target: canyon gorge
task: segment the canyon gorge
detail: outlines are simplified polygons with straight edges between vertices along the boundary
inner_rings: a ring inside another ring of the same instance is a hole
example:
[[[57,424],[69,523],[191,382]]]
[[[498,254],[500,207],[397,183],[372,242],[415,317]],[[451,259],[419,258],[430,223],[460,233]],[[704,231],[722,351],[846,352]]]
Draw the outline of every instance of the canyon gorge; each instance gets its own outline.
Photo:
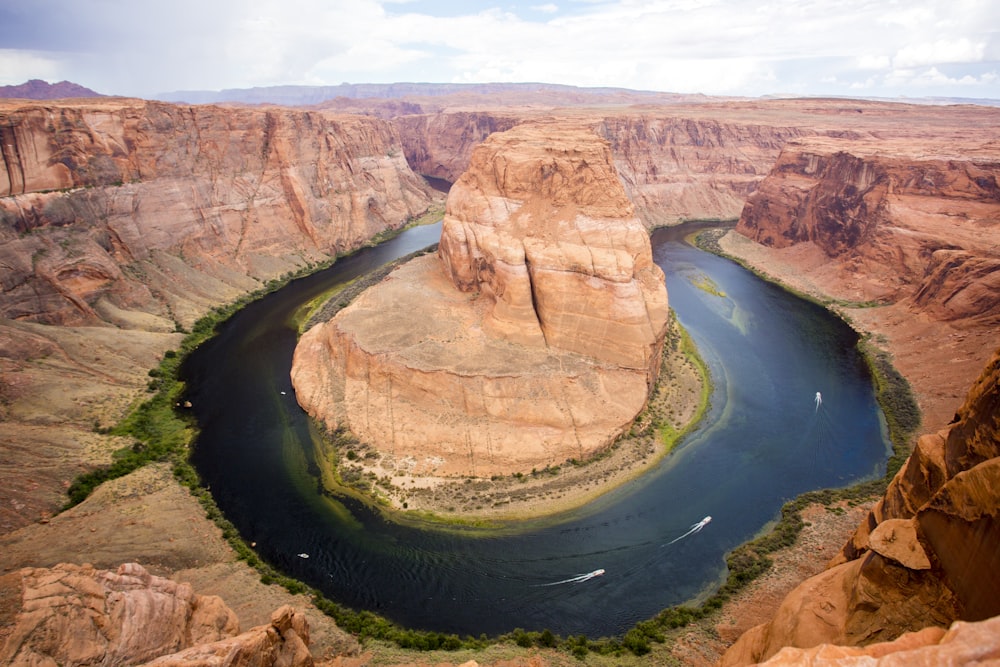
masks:
[[[0,409],[3,462],[0,471],[0,636],[7,651],[42,646],[24,640],[21,605],[33,583],[80,565],[85,579],[115,573],[188,582],[203,596],[219,595],[242,623],[285,638],[289,655],[341,664],[363,664],[363,650],[302,596],[263,583],[232,551],[198,504],[160,462],[104,484],[82,504],[61,513],[67,486],[80,473],[109,462],[131,440],[103,433],[144,396],[150,370],[211,309],[358,247],[443,206],[444,197],[421,177],[453,182],[439,251],[404,266],[351,306],[361,322],[391,303],[407,308],[426,301],[425,326],[443,326],[445,311],[465,337],[488,330],[514,336],[538,386],[551,378],[544,359],[524,355],[540,342],[600,361],[611,384],[578,400],[617,406],[586,445],[591,452],[613,436],[646,399],[668,299],[654,288],[647,231],[695,219],[739,222],[719,241],[723,250],[770,277],[827,304],[889,353],[913,389],[924,419],[912,454],[858,529],[825,537],[838,552],[829,567],[769,609],[775,619],[751,631],[722,658],[726,646],[706,645],[690,664],[745,664],[790,656],[782,646],[873,645],[903,637],[893,650],[960,644],[940,639],[953,620],[995,624],[997,528],[998,329],[1000,309],[1000,109],[848,100],[706,100],[642,106],[588,100],[587,106],[477,106],[464,100],[428,113],[350,115],[323,108],[205,106],[104,98],[54,102],[0,101]],[[352,357],[359,374],[335,391],[363,411],[390,398],[362,393],[372,374],[388,373],[381,350]],[[548,191],[540,173],[494,168],[505,136],[531,145],[554,165]],[[323,324],[308,333],[303,346],[335,343],[360,355],[358,330],[333,333]],[[389,318],[376,328],[388,350],[409,333],[446,345],[449,333],[392,330]],[[572,447],[516,461],[527,468],[588,452]],[[424,413],[414,373],[399,409]],[[418,272],[439,287],[440,302],[414,291]],[[560,664],[561,653],[515,657],[516,664]],[[595,328],[590,312],[617,312],[600,324],[608,339],[580,335]],[[629,301],[594,301],[585,291],[602,279],[594,294],[629,292]],[[236,634],[233,622],[212,620],[214,643]],[[384,434],[388,422],[350,420],[350,428]],[[542,244],[538,237],[562,238],[567,231],[587,244]],[[286,603],[305,611],[309,633],[291,611],[271,615]],[[523,226],[514,238],[492,226],[496,220]],[[973,643],[996,656],[995,632]],[[494,472],[480,452],[475,475]],[[468,456],[445,470],[467,474]],[[453,395],[484,395],[470,384]],[[866,658],[860,649],[842,649],[844,657]],[[489,440],[467,424],[478,445]],[[938,628],[913,637],[929,621]],[[601,199],[586,194],[598,182]],[[146,570],[119,569],[134,561]]]

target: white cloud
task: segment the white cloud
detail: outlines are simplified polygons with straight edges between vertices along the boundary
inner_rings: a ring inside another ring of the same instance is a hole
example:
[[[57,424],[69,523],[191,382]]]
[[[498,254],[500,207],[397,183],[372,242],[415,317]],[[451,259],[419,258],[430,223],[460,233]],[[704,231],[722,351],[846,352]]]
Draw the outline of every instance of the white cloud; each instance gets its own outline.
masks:
[[[0,58],[0,75],[18,83],[32,77],[74,80],[106,93],[147,94],[183,88],[225,88],[300,83],[423,81],[535,81],[676,91],[758,95],[773,92],[840,94],[860,85],[875,94],[931,80],[979,96],[1000,97],[1000,85],[986,74],[997,69],[990,61],[1000,59],[1000,4],[994,0],[621,0],[574,0],[518,6],[492,0],[468,0],[459,6],[439,0],[183,0],[152,5],[123,0],[37,0],[38,11],[0,9],[0,44],[19,44]],[[72,59],[59,52],[71,41]]]
[[[859,70],[884,70],[891,67],[892,61],[890,57],[885,55],[876,55],[864,55],[856,57],[856,65]]]
[[[50,56],[43,54],[38,54],[27,51],[21,51],[9,49],[0,49],[0,85],[16,85],[21,84],[32,78],[42,79],[54,83],[59,80],[60,64]],[[31,75],[25,75],[28,71]]]
[[[906,68],[947,63],[973,63],[982,61],[985,50],[985,43],[976,43],[965,37],[953,40],[939,40],[929,43],[909,44],[900,49],[893,58],[893,65],[898,68]]]
[[[966,89],[977,86],[996,85],[1000,76],[995,72],[988,72],[978,76],[967,74],[960,76],[950,76],[942,72],[936,67],[920,70],[906,69],[893,71],[886,79],[885,83],[894,87],[914,89],[918,94],[929,89],[937,90],[943,88],[951,88]]]

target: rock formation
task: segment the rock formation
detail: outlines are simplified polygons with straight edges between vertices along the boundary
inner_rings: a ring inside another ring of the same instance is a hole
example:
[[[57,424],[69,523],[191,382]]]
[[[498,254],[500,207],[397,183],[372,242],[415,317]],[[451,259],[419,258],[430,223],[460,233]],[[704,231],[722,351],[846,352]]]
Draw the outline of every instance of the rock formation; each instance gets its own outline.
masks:
[[[892,639],[931,625],[947,628],[954,620],[979,621],[1000,615],[1000,551],[997,547],[1000,534],[1000,351],[998,349],[969,393],[952,426],[938,433],[923,436],[902,469],[895,475],[882,499],[826,571],[804,582],[785,599],[771,622],[746,632],[726,654],[721,665],[751,664],[769,658],[784,646],[807,648],[823,644],[863,645]]]
[[[993,664],[1000,659],[1000,616],[976,623],[955,622],[948,631],[935,627],[912,633],[908,633],[893,641],[858,647],[835,646],[826,644],[806,649],[791,647],[784,648],[770,659],[760,664],[767,667],[801,666],[818,667],[902,667],[920,665],[968,665]]]
[[[286,606],[273,613],[271,624],[240,634],[237,616],[218,597],[197,595],[189,585],[151,575],[137,563],[122,564],[115,572],[62,563],[52,568],[27,568],[18,573],[21,583],[21,606],[15,617],[3,619],[10,629],[0,650],[0,663],[17,666],[56,664],[63,665],[217,665],[221,666],[258,665],[306,666],[314,664],[308,650],[309,630],[301,614]]]
[[[51,84],[41,79],[32,79],[22,84],[0,86],[0,98],[13,98],[43,100],[73,98],[103,97],[103,95],[81,85],[66,80]]]
[[[654,381],[667,320],[667,303],[663,274],[653,262],[648,236],[617,179],[606,143],[584,128],[552,124],[527,124],[493,135],[474,152],[471,166],[450,191],[438,255],[418,258],[395,272],[332,319],[305,334],[296,350],[292,373],[299,403],[331,428],[345,427],[411,472],[447,475],[486,475],[524,471],[594,454],[618,435],[642,409]]]
[[[616,166],[639,215],[649,227],[675,224],[686,220],[701,219],[732,220],[738,218],[748,195],[769,172],[783,145],[798,137],[823,131],[812,127],[798,127],[793,123],[770,124],[743,118],[722,119],[644,114],[624,114],[605,117],[595,129],[610,142]]]
[[[52,568],[30,568],[20,571],[22,605],[14,618],[2,619],[12,626],[0,650],[0,661],[12,667],[55,664],[71,667],[78,665],[216,665],[226,667],[280,665],[284,667],[307,667],[314,663],[309,651],[309,628],[302,615],[287,605],[275,611],[269,625],[256,627],[242,634],[235,614],[216,595],[197,595],[190,586],[152,575],[136,563],[125,563],[116,572],[63,563]]]
[[[1000,254],[995,243],[1000,229],[1000,162],[993,151],[980,155],[970,149],[954,155],[955,146],[943,146],[931,140],[905,144],[821,141],[816,139],[787,146],[770,174],[748,200],[736,230],[754,240],[777,249],[811,241],[836,263],[840,272],[863,275],[852,298],[857,301],[908,301],[913,308],[939,321],[969,320],[988,325],[1000,324]]]
[[[462,112],[402,116],[393,120],[393,125],[398,129],[407,161],[417,173],[454,183],[468,168],[473,150],[491,134],[512,128],[524,119],[519,115],[484,111],[478,112]]]
[[[787,145],[774,169],[748,200],[736,232],[723,239],[724,249],[789,285],[831,303],[861,330],[876,332],[892,352],[894,364],[915,389],[926,429],[936,430],[946,425],[995,345],[995,331],[1000,318],[1000,194],[1000,155],[996,135],[985,128],[981,133],[938,136],[926,132],[917,137],[887,137],[875,140],[802,139]],[[740,242],[744,236],[758,243]]]
[[[187,327],[212,304],[230,300],[270,278],[361,245],[377,233],[397,227],[428,208],[433,194],[408,167],[391,126],[377,119],[282,110],[218,109],[116,99],[83,103],[9,103],[0,107],[0,262],[3,266],[0,317],[63,324],[111,323],[119,327],[172,330],[176,323]]]
[[[765,259],[757,267],[812,286],[844,303],[899,299],[895,305],[850,310],[852,321],[880,335],[919,398],[934,431],[946,424],[996,343],[996,321],[985,317],[996,289],[981,289],[972,275],[985,275],[995,254],[997,227],[984,215],[1000,138],[1000,111],[984,107],[887,104],[852,100],[704,101],[631,108],[613,102],[571,110],[526,101],[522,108],[469,113],[452,104],[439,114],[384,122],[285,109],[216,108],[106,99],[55,103],[0,102],[0,422],[4,465],[0,467],[0,531],[15,541],[29,529],[41,545],[86,549],[76,536],[84,520],[113,528],[125,520],[121,498],[80,508],[85,518],[34,525],[62,506],[66,485],[80,472],[110,460],[110,451],[129,444],[94,432],[94,426],[110,426],[144,391],[147,370],[182,339],[175,329],[275,276],[354,246],[426,207],[427,195],[402,160],[403,149],[420,172],[454,181],[469,165],[473,148],[490,132],[547,116],[594,128],[608,143],[626,194],[645,224],[734,216],[786,149],[766,187],[785,201],[820,201],[845,211],[846,230],[872,231],[854,213],[872,211],[880,223],[859,248],[847,249],[837,225],[822,228],[841,241],[828,256],[823,239],[809,231],[780,251],[742,239]],[[945,567],[922,543],[921,535],[948,535],[958,520],[927,511],[923,529],[906,516],[892,516],[857,538],[875,545],[860,558],[904,564],[915,580]],[[867,171],[885,169],[892,187],[873,186],[860,195],[831,181],[817,188],[815,174],[793,174],[807,152],[830,174],[856,187],[868,183]],[[938,450],[922,442],[906,474],[936,489],[947,469]],[[482,317],[427,342],[428,358],[482,332]],[[398,299],[408,309],[426,300],[429,292],[415,289]],[[512,358],[538,361],[538,379],[549,375],[544,362],[518,348]],[[202,522],[201,510],[176,505],[169,510]],[[429,372],[425,397],[445,395]],[[103,546],[112,552],[130,538],[122,531]],[[376,379],[389,377],[375,357],[366,357]],[[455,384],[446,395],[487,395]],[[258,583],[233,585],[256,596]],[[920,503],[915,492],[907,497],[915,516]],[[537,394],[559,392],[537,380]],[[456,303],[478,296],[453,291]],[[433,281],[452,285],[438,270]],[[957,194],[936,198],[936,189]],[[11,579],[2,575],[1,594]]]
[[[800,136],[814,134],[819,130],[778,122],[772,124],[737,117],[721,119],[630,111],[602,117],[594,114],[581,119],[609,142],[616,169],[640,219],[650,228],[690,219],[734,219],[738,217],[747,196],[766,175],[786,142]],[[493,132],[505,130],[531,117],[530,112],[515,113],[496,111],[447,111],[440,113],[399,117],[392,121],[399,130],[408,162],[418,173],[454,182],[469,165],[473,149]]]

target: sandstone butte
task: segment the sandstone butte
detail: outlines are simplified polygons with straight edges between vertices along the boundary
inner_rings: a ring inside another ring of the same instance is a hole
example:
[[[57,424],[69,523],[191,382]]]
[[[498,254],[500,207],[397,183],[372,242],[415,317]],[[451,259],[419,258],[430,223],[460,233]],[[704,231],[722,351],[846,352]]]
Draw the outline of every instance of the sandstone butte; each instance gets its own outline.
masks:
[[[976,381],[997,350],[994,271],[998,244],[997,165],[1000,161],[1000,111],[984,107],[913,105],[853,100],[710,100],[655,106],[624,106],[488,108],[474,103],[437,103],[439,111],[380,119],[313,110],[175,105],[135,100],[0,102],[0,420],[0,448],[0,640],[8,646],[28,581],[63,562],[90,563],[104,573],[137,559],[153,575],[191,582],[202,595],[221,595],[252,626],[272,627],[272,610],[292,602],[309,617],[311,648],[316,656],[357,656],[357,646],[328,638],[342,633],[306,600],[262,583],[234,555],[194,499],[158,464],[103,485],[81,505],[56,515],[69,480],[131,443],[93,430],[116,422],[143,392],[147,371],[200,315],[288,271],[356,246],[424,211],[435,198],[415,173],[453,181],[468,168],[473,149],[490,134],[532,119],[554,117],[588,126],[606,140],[626,194],[646,227],[702,218],[745,219],[722,240],[723,248],[776,279],[825,300],[885,349],[913,387],[924,416],[924,437],[883,500],[854,535],[829,533],[827,544],[848,544],[828,572],[793,595],[769,625],[752,633],[730,660],[756,660],[783,644],[800,644],[771,656],[792,664],[874,664],[961,664],[997,656],[996,622],[975,591],[995,592],[996,503],[993,454],[953,455],[996,439],[997,399],[979,401],[969,392],[956,424],[948,424]],[[689,662],[710,665],[719,648],[702,634]],[[562,655],[514,658],[516,664],[557,664]],[[862,647],[802,644],[834,641],[868,643]],[[53,650],[71,639],[54,633],[48,637]],[[809,613],[834,623],[820,632]],[[749,591],[759,614],[768,605]],[[944,628],[956,614],[970,621]],[[37,613],[47,597],[31,596]],[[985,572],[982,587],[967,576]],[[908,634],[929,621],[938,626]]]
[[[306,332],[296,350],[291,373],[299,404],[333,430],[344,427],[392,461],[382,466],[417,475],[490,477],[558,465],[569,459],[585,460],[611,443],[643,408],[658,374],[668,312],[663,273],[653,261],[649,238],[617,177],[608,145],[589,129],[551,123],[524,124],[489,136],[473,153],[470,166],[450,190],[438,253],[414,259],[368,290],[329,321]]]

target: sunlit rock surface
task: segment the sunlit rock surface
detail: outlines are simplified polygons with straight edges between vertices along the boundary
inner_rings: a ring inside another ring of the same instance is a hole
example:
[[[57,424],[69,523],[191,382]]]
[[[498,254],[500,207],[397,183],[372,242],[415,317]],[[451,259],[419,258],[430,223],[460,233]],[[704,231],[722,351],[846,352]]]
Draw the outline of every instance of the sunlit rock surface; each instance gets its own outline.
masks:
[[[746,632],[724,656],[721,665],[742,665],[767,660],[785,646],[807,648],[825,644],[860,646],[893,639],[928,626],[947,627],[955,621],[982,621],[1000,615],[1000,403],[1000,353],[999,349],[971,389],[953,424],[943,432],[921,438],[918,448],[895,476],[882,499],[825,572],[809,579],[788,595],[771,621]],[[998,641],[991,645],[996,656]]]
[[[861,647],[834,646],[826,644],[806,649],[789,647],[782,650],[772,658],[760,664],[770,667],[935,667],[943,665],[992,665],[1000,661],[1000,616],[985,621],[974,623],[956,622],[946,631],[935,626],[913,633],[908,633],[893,641]]]
[[[400,227],[431,204],[432,192],[408,167],[393,128],[383,120],[283,109],[267,110],[188,106],[109,98],[90,102],[0,103],[0,284],[0,317],[54,324],[112,324],[119,327],[170,331],[177,325],[187,327],[212,305],[230,300],[281,274],[361,245],[379,232]]]
[[[310,631],[303,616],[287,605],[273,612],[270,623],[240,634],[238,619],[219,597],[196,594],[190,585],[155,576],[137,563],[122,564],[116,572],[63,563],[50,568],[28,568],[12,575],[20,578],[21,605],[12,619],[0,651],[0,663],[14,667],[57,665],[68,667],[94,665],[217,665],[221,667],[259,666],[305,667],[314,663],[308,649]]]
[[[414,260],[365,293],[332,320],[309,331],[297,346],[292,374],[299,403],[332,428],[344,426],[406,470],[424,474],[479,476],[528,470],[594,454],[616,437],[643,407],[655,376],[667,319],[667,300],[662,271],[653,263],[648,236],[634,212],[615,173],[607,144],[584,127],[533,123],[491,136],[474,154],[470,168],[450,192],[439,253]]]
[[[1000,251],[995,243],[1000,233],[1000,161],[991,147],[945,145],[931,137],[894,142],[839,142],[814,138],[786,146],[774,167],[747,202],[736,230],[756,241],[778,249],[810,241],[832,259],[830,270],[836,269],[858,289],[857,300],[906,301],[913,309],[941,321],[969,321],[996,325],[1000,320]]]

